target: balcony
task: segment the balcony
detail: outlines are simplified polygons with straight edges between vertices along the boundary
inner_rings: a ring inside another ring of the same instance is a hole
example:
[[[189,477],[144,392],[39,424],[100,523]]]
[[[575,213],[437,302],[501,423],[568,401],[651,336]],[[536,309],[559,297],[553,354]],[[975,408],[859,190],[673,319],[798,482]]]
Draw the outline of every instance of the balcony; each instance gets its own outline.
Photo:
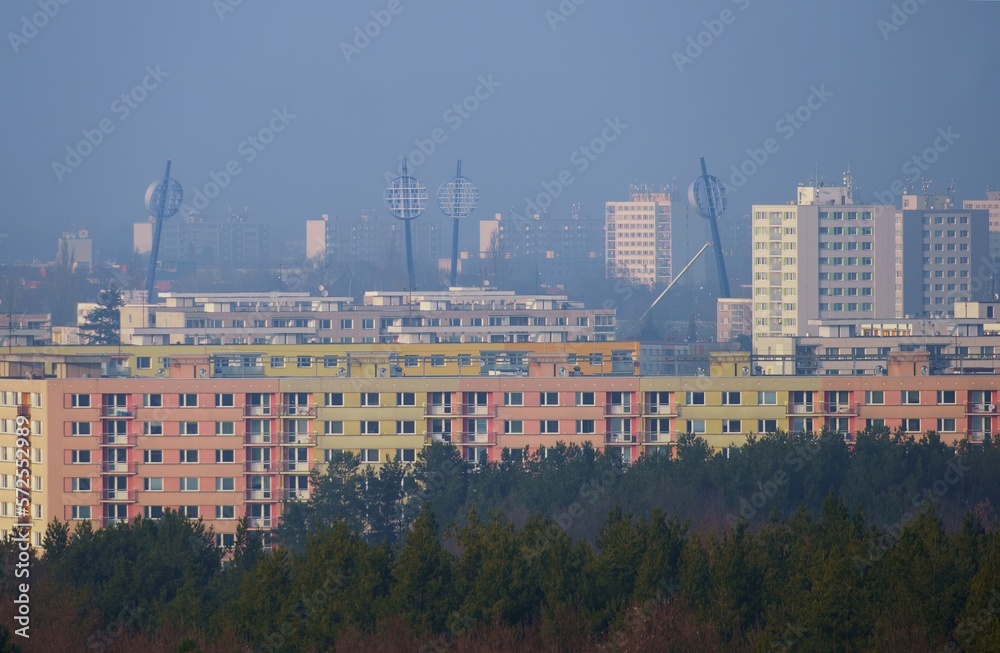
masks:
[[[280,471],[283,473],[290,473],[295,472],[302,473],[306,473],[310,471],[310,465],[308,461],[282,460],[284,461],[280,461]]]
[[[101,463],[101,474],[120,474],[135,475],[137,472],[137,462],[119,462],[105,461]]]
[[[246,522],[248,528],[261,529],[271,529],[274,520],[270,517],[247,517]]]
[[[829,402],[823,404],[823,413],[826,414],[833,415],[856,416],[858,413],[857,404],[851,403],[843,403]]]
[[[281,417],[307,417],[316,418],[316,406],[290,405],[281,405]]]
[[[269,405],[244,405],[244,416],[249,417],[265,417],[274,415],[273,408]]]
[[[137,490],[127,490],[103,489],[101,492],[101,501],[123,503],[137,503]]]
[[[671,442],[671,437],[670,433],[656,432],[648,432],[641,434],[643,442],[662,444]]]
[[[424,412],[425,416],[436,416],[447,415],[449,416],[454,414],[454,408],[452,404],[424,404]]]
[[[463,443],[470,444],[495,444],[488,433],[462,433],[461,439]]]
[[[244,465],[244,473],[272,473],[277,471],[277,464],[270,461],[246,461]]]
[[[109,528],[113,527],[118,524],[128,524],[130,519],[126,518],[104,517],[101,520],[101,524],[103,528]]]
[[[131,406],[101,405],[101,418],[115,418],[134,419],[136,415],[137,407]]]
[[[629,403],[627,404],[609,404],[605,405],[605,410],[604,414],[607,416],[626,415],[634,415],[633,405]]]
[[[973,443],[983,443],[988,435],[992,440],[994,436],[990,431],[970,431],[966,434],[968,440]]]
[[[810,414],[815,415],[819,414],[816,408],[816,404],[810,403],[789,403],[787,406],[787,414],[792,415],[797,415]]]
[[[462,415],[480,415],[485,416],[489,414],[489,405],[473,404],[464,404],[460,406]]]
[[[274,491],[270,489],[248,489],[244,491],[244,497],[246,501],[263,501],[268,502],[273,500]]]
[[[606,444],[631,444],[635,442],[635,436],[631,433],[606,433]]]
[[[452,443],[452,433],[432,433],[427,435],[430,439],[430,442],[448,443]]]
[[[286,488],[281,491],[282,500],[289,501],[308,501],[310,497],[310,492],[306,489]]]
[[[647,415],[654,415],[668,417],[676,417],[678,414],[676,406],[668,404],[649,403],[642,406],[642,414]]]
[[[270,433],[248,433],[244,435],[244,446],[249,445],[270,445],[275,443],[275,436]]]
[[[975,414],[991,415],[997,413],[997,406],[995,403],[985,402],[980,403],[978,402],[969,402],[966,407],[966,414],[970,414],[977,415]]]
[[[136,446],[136,434],[132,433],[125,434],[102,434],[101,446],[117,446],[132,447]]]
[[[18,405],[17,408],[17,414],[16,412],[17,417],[30,418],[30,407],[26,405]]]
[[[316,435],[312,433],[286,433],[282,435],[280,443],[282,445],[316,445]]]

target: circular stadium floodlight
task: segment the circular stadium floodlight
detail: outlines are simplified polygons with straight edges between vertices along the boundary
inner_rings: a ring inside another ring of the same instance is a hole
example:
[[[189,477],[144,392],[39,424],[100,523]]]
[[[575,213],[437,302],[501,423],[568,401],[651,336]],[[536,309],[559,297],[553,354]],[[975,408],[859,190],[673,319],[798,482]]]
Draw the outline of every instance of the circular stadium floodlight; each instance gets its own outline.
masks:
[[[716,176],[704,175],[696,179],[689,187],[689,201],[701,217],[709,219],[718,219],[725,211],[727,207],[727,197],[725,188]]]
[[[462,176],[458,176],[441,184],[438,193],[438,204],[440,209],[445,215],[455,219],[459,219],[469,216],[478,206],[480,197],[479,190],[471,180]]]
[[[145,197],[145,204],[152,217],[163,220],[172,217],[180,210],[183,199],[183,193],[182,186],[174,179],[167,177],[152,183],[148,188]]]
[[[406,162],[404,158],[402,169],[403,174],[392,181],[385,190],[384,196],[385,202],[390,212],[397,218],[403,220],[412,220],[420,216],[428,206],[428,192],[426,187],[417,179],[408,175]]]

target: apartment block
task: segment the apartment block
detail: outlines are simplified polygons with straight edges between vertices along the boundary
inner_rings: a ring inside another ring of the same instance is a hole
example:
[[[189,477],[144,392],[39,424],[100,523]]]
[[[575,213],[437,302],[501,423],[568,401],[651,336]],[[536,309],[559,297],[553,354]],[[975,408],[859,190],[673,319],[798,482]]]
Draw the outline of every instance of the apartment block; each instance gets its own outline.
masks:
[[[753,299],[735,298],[718,298],[717,303],[717,332],[716,341],[722,343],[734,341],[741,335],[752,337],[753,333]]]
[[[606,202],[605,237],[605,255],[608,276],[624,275],[639,284],[660,288],[669,284],[673,274],[673,250],[672,246],[671,197],[669,193],[634,192],[629,202]]]
[[[989,255],[992,260],[1000,260],[1000,191],[988,190],[985,199],[965,200],[962,207],[967,210],[984,210],[988,212],[989,216]]]

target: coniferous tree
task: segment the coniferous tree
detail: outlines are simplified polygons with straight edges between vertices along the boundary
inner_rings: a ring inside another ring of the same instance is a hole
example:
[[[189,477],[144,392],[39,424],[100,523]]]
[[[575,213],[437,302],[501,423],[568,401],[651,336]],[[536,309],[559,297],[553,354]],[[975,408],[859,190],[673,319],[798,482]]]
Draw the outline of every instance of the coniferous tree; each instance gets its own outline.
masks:
[[[86,338],[89,345],[121,345],[121,326],[120,309],[124,304],[122,294],[114,283],[108,290],[102,291],[98,307],[88,313],[85,323],[80,328],[82,336]]]

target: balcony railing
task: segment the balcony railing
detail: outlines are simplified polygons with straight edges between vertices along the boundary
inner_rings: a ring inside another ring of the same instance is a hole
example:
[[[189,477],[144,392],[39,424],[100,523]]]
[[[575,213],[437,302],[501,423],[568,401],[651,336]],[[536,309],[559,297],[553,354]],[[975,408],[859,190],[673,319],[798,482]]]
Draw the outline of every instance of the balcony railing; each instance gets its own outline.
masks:
[[[787,414],[817,414],[816,408],[817,404],[809,403],[789,403],[787,406]]]
[[[634,433],[606,433],[606,443],[611,444],[631,444],[636,441]]]
[[[101,418],[123,418],[134,419],[137,411],[137,406],[133,406],[101,405]]]
[[[461,404],[461,411],[463,415],[482,415],[484,416],[489,414],[489,406],[480,404]]]
[[[244,416],[252,417],[265,416],[274,416],[274,410],[272,406],[268,405],[244,405]]]
[[[966,413],[969,414],[996,414],[997,410],[997,404],[990,402],[971,402],[967,404]]]
[[[118,524],[126,524],[129,522],[129,518],[102,517],[101,521],[102,527],[105,528],[109,528],[114,526]]]
[[[270,445],[275,443],[275,438],[274,434],[268,433],[248,433],[244,435],[244,445]]]
[[[247,489],[244,493],[245,501],[273,501],[274,491],[270,489]]]
[[[630,403],[626,404],[609,404],[605,405],[605,415],[634,415],[634,405]]]
[[[101,463],[101,474],[124,474],[133,475],[137,473],[137,462],[117,462],[105,461]]]
[[[983,443],[988,435],[991,439],[995,436],[991,432],[987,431],[971,431],[967,433],[967,437],[970,442],[977,443]]]
[[[646,432],[642,434],[641,433],[643,442],[656,443],[669,443],[671,438],[671,433],[655,432]]]
[[[430,415],[434,416],[441,415],[453,415],[455,412],[453,404],[425,404],[425,415]]]
[[[125,434],[102,434],[101,446],[123,446],[132,447],[136,446],[136,434],[132,433]]]
[[[290,405],[281,405],[281,417],[316,417],[316,406]]]
[[[308,472],[310,467],[309,461],[302,461],[284,460],[280,462],[280,472]]]
[[[273,518],[269,517],[248,517],[246,521],[249,528],[262,529],[268,529],[272,528]]]
[[[470,444],[494,444],[490,434],[486,433],[472,433],[466,432],[461,434],[461,439],[463,443]]]
[[[836,415],[857,415],[857,405],[853,403],[846,403],[828,402],[823,404],[823,411],[825,414]]]
[[[103,489],[101,493],[101,500],[111,502],[136,503],[137,499],[137,490],[127,490]]]
[[[25,405],[17,405],[17,417],[30,417],[30,407]]]
[[[309,490],[303,489],[286,488],[282,490],[282,499],[288,501],[305,501],[309,500],[310,494]]]
[[[246,461],[244,467],[244,473],[272,473],[277,471],[277,463],[270,461]]]
[[[316,445],[316,435],[312,433],[286,433],[282,435],[280,444],[285,445]]]
[[[452,443],[452,433],[431,433],[427,435],[429,436],[431,442]]]
[[[642,405],[642,414],[649,415],[674,416],[678,415],[677,408],[675,405],[659,403],[647,403]]]

